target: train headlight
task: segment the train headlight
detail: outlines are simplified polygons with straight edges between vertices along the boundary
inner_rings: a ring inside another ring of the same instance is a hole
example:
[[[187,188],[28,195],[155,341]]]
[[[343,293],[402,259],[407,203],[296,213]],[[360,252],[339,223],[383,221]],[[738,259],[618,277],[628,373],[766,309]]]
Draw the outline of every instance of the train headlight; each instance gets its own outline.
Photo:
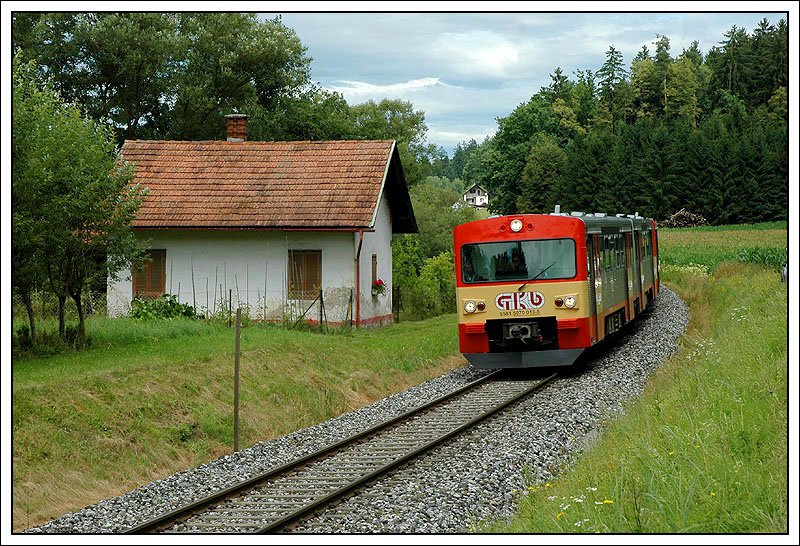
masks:
[[[577,297],[569,295],[571,296],[566,296],[564,299],[564,305],[568,308],[574,308],[576,304],[576,298]]]
[[[471,300],[468,300],[464,302],[464,310],[466,314],[470,314],[475,312],[477,307],[476,302]]]
[[[514,232],[519,232],[522,230],[523,226],[523,222],[519,219],[515,219],[511,221],[510,225],[510,229]]]

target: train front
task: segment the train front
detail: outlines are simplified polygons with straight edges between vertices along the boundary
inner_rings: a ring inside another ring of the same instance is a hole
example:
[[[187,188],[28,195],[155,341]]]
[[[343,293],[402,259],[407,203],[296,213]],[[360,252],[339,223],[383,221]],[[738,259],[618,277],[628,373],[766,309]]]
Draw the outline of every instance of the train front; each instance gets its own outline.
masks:
[[[479,220],[454,227],[455,268],[460,350],[472,365],[479,368],[518,368],[572,365],[592,342],[590,327],[591,312],[587,276],[586,231],[582,220],[568,216],[548,215],[512,215]]]

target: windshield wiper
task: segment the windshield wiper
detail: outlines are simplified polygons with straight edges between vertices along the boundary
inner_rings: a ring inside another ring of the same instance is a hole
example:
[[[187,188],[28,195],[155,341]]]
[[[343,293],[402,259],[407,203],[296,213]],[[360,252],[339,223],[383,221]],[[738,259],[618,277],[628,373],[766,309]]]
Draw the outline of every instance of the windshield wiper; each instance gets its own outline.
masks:
[[[559,262],[556,260],[544,269],[538,273],[533,277],[525,281],[517,290],[518,292],[522,290],[527,284],[538,278],[542,275],[554,265]]]

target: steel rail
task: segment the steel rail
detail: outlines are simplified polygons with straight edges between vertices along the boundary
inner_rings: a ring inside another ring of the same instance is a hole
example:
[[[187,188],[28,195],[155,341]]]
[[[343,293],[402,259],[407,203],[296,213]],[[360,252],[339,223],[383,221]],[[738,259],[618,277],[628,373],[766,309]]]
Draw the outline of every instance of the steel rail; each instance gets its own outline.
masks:
[[[157,516],[121,532],[125,534],[153,533],[173,525],[191,516],[195,513],[254,487],[262,482],[275,478],[335,452],[345,446],[391,427],[449,399],[456,397],[490,380],[502,371],[497,370],[469,383],[460,388],[403,413],[389,420],[378,424],[311,453],[233,485],[193,502]]]
[[[260,534],[275,532],[292,524],[321,508],[335,502],[368,483],[386,474],[392,470],[453,438],[530,394],[542,388],[557,377],[559,373],[554,373],[503,402],[443,435],[373,471],[369,474],[289,514],[255,531]]]

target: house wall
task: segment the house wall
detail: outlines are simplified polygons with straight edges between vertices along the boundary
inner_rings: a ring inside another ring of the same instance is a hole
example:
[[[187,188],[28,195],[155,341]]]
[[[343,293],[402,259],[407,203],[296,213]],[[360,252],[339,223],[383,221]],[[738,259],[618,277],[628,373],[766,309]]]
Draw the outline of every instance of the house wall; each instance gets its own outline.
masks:
[[[392,234],[390,210],[384,197],[379,204],[373,232],[365,232],[360,259],[360,281],[361,319],[363,324],[387,324],[392,322],[392,254],[391,248]],[[372,277],[372,254],[377,254],[377,277],[383,280],[386,286],[384,294],[375,296],[371,295]],[[359,240],[358,232],[355,236],[355,247],[357,251]]]
[[[351,291],[354,287],[354,256],[351,232],[301,232],[231,231],[209,230],[197,231],[161,230],[137,231],[137,236],[149,240],[149,248],[166,249],[166,292],[177,295],[180,302],[193,305],[199,313],[226,313],[231,294],[234,311],[238,306],[248,307],[251,318],[265,320],[292,320],[304,313],[312,301],[286,300],[288,250],[322,250],[322,281],[325,317],[330,322],[342,322],[349,319]],[[120,280],[110,283],[107,295],[109,316],[127,315],[132,297],[131,270],[125,270],[120,275]],[[319,319],[319,305],[315,303],[306,316],[315,320]]]
[[[177,295],[180,302],[193,305],[199,313],[223,314],[227,316],[228,299],[231,292],[234,311],[238,306],[248,308],[251,318],[268,321],[295,320],[307,310],[312,301],[286,300],[288,250],[322,250],[322,278],[325,320],[330,323],[341,323],[356,319],[355,258],[359,242],[359,233],[343,232],[182,230],[137,230],[137,236],[149,241],[149,248],[166,250],[166,292]],[[361,320],[363,325],[392,323],[392,303],[391,218],[386,200],[382,198],[376,217],[374,232],[365,232],[360,259]],[[107,294],[108,313],[111,317],[128,315],[132,298],[131,273],[129,269],[118,273],[119,280],[109,282]],[[377,254],[378,275],[387,285],[386,293],[378,296],[371,296],[372,254]],[[314,320],[319,320],[320,305],[316,302],[305,316]]]

